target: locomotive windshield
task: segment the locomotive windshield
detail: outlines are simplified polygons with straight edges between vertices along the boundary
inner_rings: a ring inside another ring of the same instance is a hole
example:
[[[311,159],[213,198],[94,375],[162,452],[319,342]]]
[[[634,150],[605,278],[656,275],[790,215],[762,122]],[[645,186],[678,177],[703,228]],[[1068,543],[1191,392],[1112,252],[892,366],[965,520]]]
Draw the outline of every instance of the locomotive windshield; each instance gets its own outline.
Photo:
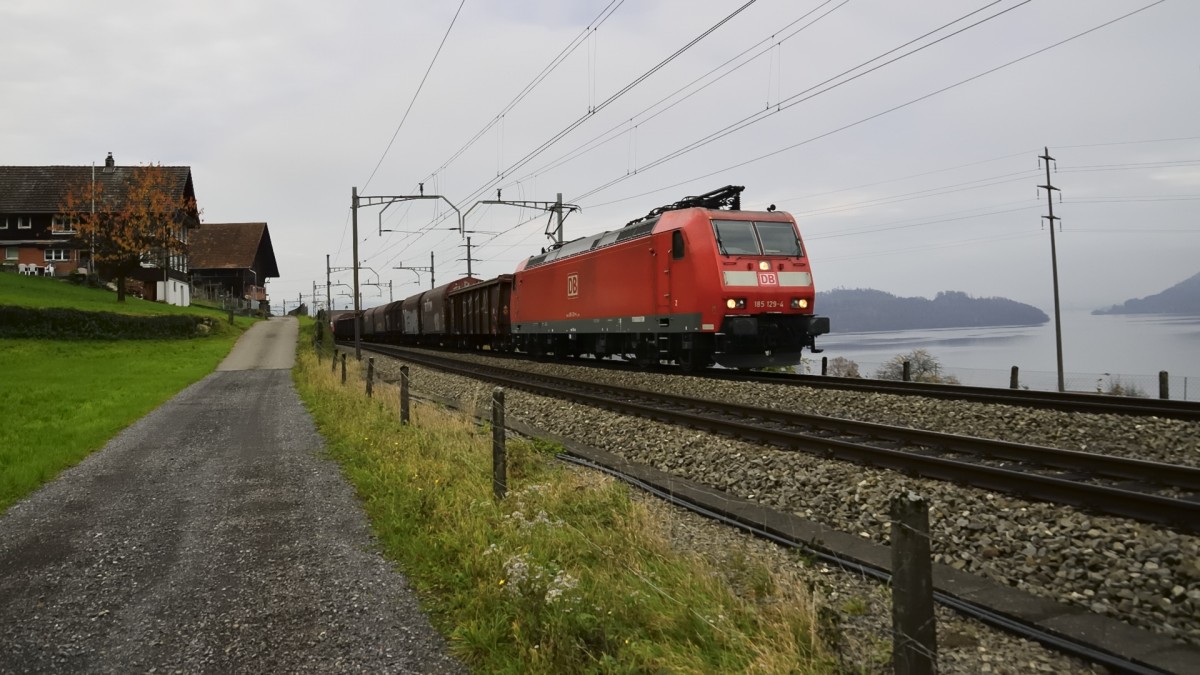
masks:
[[[734,220],[714,220],[713,224],[720,250],[723,255],[761,255],[801,257],[803,253],[791,223],[785,222],[761,222]]]

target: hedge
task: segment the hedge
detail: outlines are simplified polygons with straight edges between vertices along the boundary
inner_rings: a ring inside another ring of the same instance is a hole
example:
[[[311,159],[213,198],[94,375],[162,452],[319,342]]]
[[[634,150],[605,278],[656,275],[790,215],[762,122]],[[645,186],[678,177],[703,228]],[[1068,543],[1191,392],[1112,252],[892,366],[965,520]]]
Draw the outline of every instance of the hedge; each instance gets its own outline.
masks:
[[[153,316],[129,315],[106,312],[92,312],[63,308],[42,309],[17,306],[0,306],[0,338],[69,339],[178,339],[200,337],[209,333],[212,320],[205,317],[190,315],[159,315]]]

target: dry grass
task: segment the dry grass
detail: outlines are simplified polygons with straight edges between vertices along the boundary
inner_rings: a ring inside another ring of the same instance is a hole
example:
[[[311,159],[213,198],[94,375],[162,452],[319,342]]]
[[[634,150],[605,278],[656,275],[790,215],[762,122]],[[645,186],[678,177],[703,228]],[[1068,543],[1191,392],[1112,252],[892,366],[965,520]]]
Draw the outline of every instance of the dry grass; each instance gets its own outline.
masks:
[[[297,383],[334,457],[357,489],[385,555],[392,558],[421,592],[428,610],[466,663],[480,672],[541,673],[586,672],[827,672],[834,664],[815,636],[813,603],[803,589],[764,567],[746,564],[743,584],[735,583],[700,556],[678,554],[653,511],[631,500],[626,485],[593,473],[566,469],[552,459],[552,449],[522,440],[507,440],[509,496],[498,504],[491,496],[491,434],[457,413],[414,402],[412,426],[398,424],[398,392],[392,385],[377,385],[374,399],[365,398],[359,365],[351,362],[347,385],[308,349],[302,349],[296,372]]]

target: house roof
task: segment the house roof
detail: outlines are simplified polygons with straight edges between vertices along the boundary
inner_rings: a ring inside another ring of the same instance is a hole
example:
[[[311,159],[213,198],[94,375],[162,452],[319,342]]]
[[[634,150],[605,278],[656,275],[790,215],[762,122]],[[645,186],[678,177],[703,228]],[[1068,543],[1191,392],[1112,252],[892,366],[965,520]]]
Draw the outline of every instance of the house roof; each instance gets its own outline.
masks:
[[[267,224],[266,222],[251,223],[206,223],[189,235],[189,267],[194,270],[229,269],[248,269],[254,266],[255,258],[259,258],[260,263],[258,271],[262,274],[264,279],[269,277],[278,278],[279,274]]]
[[[57,213],[61,207],[67,193],[74,187],[86,185],[93,180],[103,184],[103,193],[107,199],[121,199],[127,193],[129,183],[137,166],[0,166],[0,213]],[[190,166],[163,166],[162,170],[166,173],[178,194],[185,198],[195,198]]]

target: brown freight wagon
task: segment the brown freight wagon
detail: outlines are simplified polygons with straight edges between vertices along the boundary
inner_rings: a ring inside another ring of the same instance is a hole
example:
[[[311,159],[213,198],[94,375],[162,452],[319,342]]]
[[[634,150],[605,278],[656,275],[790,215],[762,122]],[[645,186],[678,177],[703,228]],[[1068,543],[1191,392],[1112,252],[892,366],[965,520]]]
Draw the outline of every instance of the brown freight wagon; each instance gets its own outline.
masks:
[[[513,281],[513,275],[501,275],[494,279],[452,291],[447,295],[448,307],[449,333],[458,346],[476,349],[487,349],[505,351],[511,348],[510,305]]]
[[[420,328],[421,342],[425,344],[446,345],[451,342],[447,339],[451,334],[449,317],[449,305],[448,300],[449,294],[466,286],[477,285],[479,280],[469,277],[465,277],[425,292],[419,296]],[[408,309],[406,300],[404,311]]]

